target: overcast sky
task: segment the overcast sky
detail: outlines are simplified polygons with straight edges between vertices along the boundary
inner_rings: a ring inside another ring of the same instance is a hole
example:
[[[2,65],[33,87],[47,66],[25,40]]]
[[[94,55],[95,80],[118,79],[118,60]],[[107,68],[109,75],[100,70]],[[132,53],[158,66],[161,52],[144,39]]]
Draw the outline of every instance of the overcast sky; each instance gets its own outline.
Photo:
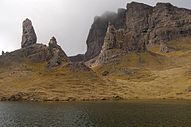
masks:
[[[53,36],[56,37],[59,44],[69,56],[81,53],[85,53],[86,49],[86,39],[90,28],[93,21],[94,17],[102,14],[106,11],[114,11],[116,12],[118,8],[126,8],[126,3],[131,2],[131,0],[0,0],[0,55],[2,50],[5,51],[12,51],[16,49],[20,48],[21,39],[22,33],[22,21],[27,18],[31,19],[37,35],[38,37],[38,42],[48,44],[49,39]],[[175,5],[180,7],[191,8],[191,0],[159,0],[162,2],[170,2]],[[157,2],[157,0],[136,0],[134,1],[145,3],[151,5],[155,5]]]

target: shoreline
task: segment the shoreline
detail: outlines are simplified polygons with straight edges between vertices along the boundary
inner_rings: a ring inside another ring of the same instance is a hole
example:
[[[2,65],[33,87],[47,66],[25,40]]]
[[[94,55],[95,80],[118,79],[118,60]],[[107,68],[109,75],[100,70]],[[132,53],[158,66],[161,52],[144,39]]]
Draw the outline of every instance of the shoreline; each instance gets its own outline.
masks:
[[[160,102],[165,101],[191,101],[191,99],[185,98],[135,98],[123,99],[124,98],[119,99],[109,98],[105,99],[107,98],[93,99],[62,99],[64,100],[60,99],[61,100],[57,99],[58,100],[51,99],[53,100],[49,99],[42,99],[26,100],[27,99],[14,100],[2,99],[1,97],[0,102],[40,102],[44,103],[49,102],[67,102],[65,103],[72,102],[127,102],[131,101],[130,102],[134,101],[134,102],[138,101],[138,102],[142,101],[146,102],[144,101],[162,101]]]

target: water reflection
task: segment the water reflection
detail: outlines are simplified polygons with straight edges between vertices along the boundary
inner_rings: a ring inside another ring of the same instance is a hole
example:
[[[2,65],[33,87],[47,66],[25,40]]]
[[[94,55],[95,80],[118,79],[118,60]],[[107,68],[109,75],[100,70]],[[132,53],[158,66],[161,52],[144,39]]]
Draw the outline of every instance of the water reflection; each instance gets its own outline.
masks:
[[[0,103],[0,127],[189,127],[191,124],[191,102],[187,101],[176,101],[170,102],[166,101],[162,102],[161,101],[157,102],[147,101],[139,101],[137,102],[134,101],[130,102],[101,102],[67,103],[35,103],[3,102]]]

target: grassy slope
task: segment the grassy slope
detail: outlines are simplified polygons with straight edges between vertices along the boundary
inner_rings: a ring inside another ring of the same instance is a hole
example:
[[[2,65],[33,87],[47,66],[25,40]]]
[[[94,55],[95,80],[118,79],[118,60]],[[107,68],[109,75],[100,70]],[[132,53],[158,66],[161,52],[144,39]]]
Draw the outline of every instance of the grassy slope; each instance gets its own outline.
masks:
[[[110,96],[106,88],[107,86],[105,82],[92,71],[75,70],[68,66],[64,65],[54,69],[50,70],[49,71],[46,67],[45,69],[45,63],[38,64],[34,64],[28,63],[27,64],[17,65],[7,68],[0,68],[0,85],[1,89],[0,92],[0,97],[8,97],[12,95],[16,95],[19,92],[27,93],[28,94],[25,98],[31,98],[39,100],[58,100],[56,99],[62,100],[75,99],[80,100],[87,99],[102,99]]]
[[[159,53],[159,46],[155,45],[151,47],[149,47],[149,51],[144,53],[132,53],[121,57],[121,60],[115,63],[109,64],[102,66],[94,67],[93,70],[100,74],[105,71],[109,71],[110,73],[105,79],[112,83],[111,84],[113,91],[123,98],[155,99],[167,98],[172,99],[191,99],[191,93],[188,92],[188,89],[191,85],[191,38],[181,38],[183,39],[176,40],[169,42],[169,46],[177,50],[170,53]]]
[[[46,100],[70,100],[75,99],[79,100],[110,99],[108,98],[117,99],[120,97],[127,99],[133,99],[137,98],[142,99],[159,99],[163,98],[178,99],[184,98],[185,99],[191,99],[191,94],[186,89],[191,88],[191,38],[185,38],[169,42],[169,46],[177,50],[170,53],[159,53],[159,46],[155,45],[149,48],[149,51],[144,53],[131,53],[121,57],[119,61],[105,65],[95,67],[91,68],[95,71],[86,71],[77,69],[73,70],[71,67],[64,65],[49,71],[46,67],[46,63],[39,63],[41,64],[26,62],[26,61],[19,64],[15,64],[14,66],[0,67],[0,98],[18,94],[20,92],[24,93],[23,98],[29,99]],[[109,75],[104,77],[101,75],[105,71],[109,71]]]

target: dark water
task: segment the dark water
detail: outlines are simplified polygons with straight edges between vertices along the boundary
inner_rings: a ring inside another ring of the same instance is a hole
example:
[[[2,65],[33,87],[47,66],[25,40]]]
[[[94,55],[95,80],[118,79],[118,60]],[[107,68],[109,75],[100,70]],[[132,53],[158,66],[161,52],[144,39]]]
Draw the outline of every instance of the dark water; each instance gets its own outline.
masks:
[[[191,101],[137,101],[131,101],[127,102],[94,102],[72,103],[32,103],[10,102],[0,102],[0,127],[191,127]]]

